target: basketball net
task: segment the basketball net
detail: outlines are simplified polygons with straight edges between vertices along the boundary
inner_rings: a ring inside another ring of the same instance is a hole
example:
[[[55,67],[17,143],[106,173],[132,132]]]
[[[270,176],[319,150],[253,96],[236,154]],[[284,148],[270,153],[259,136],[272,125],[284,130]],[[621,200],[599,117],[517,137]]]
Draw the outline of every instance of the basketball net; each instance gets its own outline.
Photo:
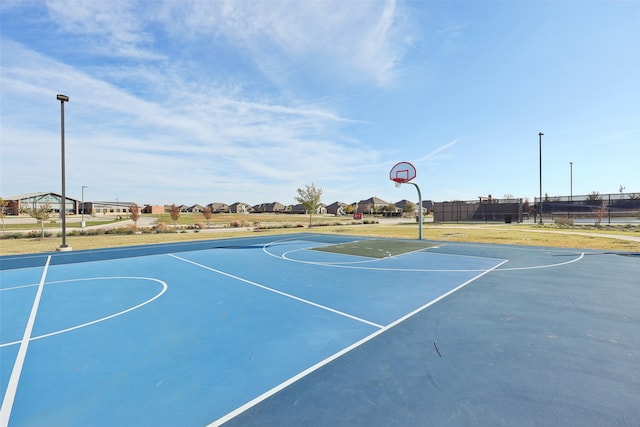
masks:
[[[401,187],[402,183],[403,182],[398,181],[394,181],[395,185],[396,189],[397,188]]]

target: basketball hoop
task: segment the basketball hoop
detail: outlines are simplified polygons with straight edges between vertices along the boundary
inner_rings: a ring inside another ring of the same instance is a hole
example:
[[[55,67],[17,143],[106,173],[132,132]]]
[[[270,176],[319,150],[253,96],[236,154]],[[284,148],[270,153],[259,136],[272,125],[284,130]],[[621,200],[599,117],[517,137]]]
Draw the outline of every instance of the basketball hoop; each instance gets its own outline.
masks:
[[[411,182],[416,176],[416,169],[410,162],[399,162],[391,168],[389,175],[389,179],[395,183],[395,187],[398,188],[404,183],[409,183],[416,187],[418,195],[418,210],[419,232],[419,240],[422,240],[422,205],[423,207],[422,198],[419,186],[415,183]]]
[[[410,181],[416,177],[416,169],[411,163],[407,162],[399,162],[390,169],[389,179],[395,182],[398,188],[402,183],[406,183]]]

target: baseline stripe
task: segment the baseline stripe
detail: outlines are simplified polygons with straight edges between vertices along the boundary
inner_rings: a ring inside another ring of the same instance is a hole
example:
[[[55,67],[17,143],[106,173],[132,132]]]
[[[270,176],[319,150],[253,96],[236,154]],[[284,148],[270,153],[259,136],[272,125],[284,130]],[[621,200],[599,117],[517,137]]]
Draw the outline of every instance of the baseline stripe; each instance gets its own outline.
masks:
[[[17,389],[28,347],[31,337],[36,316],[40,302],[46,277],[51,259],[51,256],[49,255],[46,262],[36,294],[20,346],[17,355],[16,359],[7,387],[0,410],[0,427],[7,427],[8,425]]]
[[[283,292],[237,276],[224,272],[172,254],[167,254],[170,256],[177,259],[194,265],[243,282],[260,288],[295,300],[348,318],[379,328],[383,328],[383,326],[347,313],[301,298],[294,295]]]

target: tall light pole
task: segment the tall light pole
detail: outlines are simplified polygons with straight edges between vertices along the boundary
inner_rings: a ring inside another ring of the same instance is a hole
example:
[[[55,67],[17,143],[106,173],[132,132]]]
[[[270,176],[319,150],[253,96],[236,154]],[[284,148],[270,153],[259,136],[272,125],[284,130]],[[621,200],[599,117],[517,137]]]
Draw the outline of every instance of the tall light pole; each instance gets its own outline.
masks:
[[[81,227],[83,228],[85,227],[84,212],[85,214],[84,196],[84,189],[89,187],[87,186],[82,186],[82,216]]]
[[[58,250],[63,251],[71,250],[71,248],[67,246],[66,241],[66,202],[65,179],[65,140],[64,109],[64,103],[69,101],[69,96],[58,94],[56,99],[60,101],[61,107],[61,169],[62,191],[61,209],[62,221],[62,243]]]
[[[540,217],[539,224],[543,224],[542,216],[543,212],[542,189],[542,153],[541,146],[542,136],[545,135],[541,132],[537,135],[539,135],[539,193],[540,213],[539,211]]]

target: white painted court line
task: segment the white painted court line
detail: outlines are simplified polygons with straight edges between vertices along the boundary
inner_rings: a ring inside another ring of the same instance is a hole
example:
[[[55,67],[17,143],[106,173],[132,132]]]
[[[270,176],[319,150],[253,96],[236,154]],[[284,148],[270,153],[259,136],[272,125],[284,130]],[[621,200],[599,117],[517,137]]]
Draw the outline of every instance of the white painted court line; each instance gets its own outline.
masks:
[[[162,286],[162,290],[152,297],[136,305],[107,316],[102,317],[98,319],[60,330],[36,336],[32,336],[29,340],[33,341],[44,338],[61,334],[89,326],[117,317],[138,309],[152,302],[164,294],[168,288],[168,285],[163,281],[158,279],[152,278],[132,276],[102,276],[104,277],[85,278],[55,281],[47,283],[48,286],[55,284],[102,280],[126,280],[128,279],[152,281],[158,283]],[[0,348],[15,345],[21,341],[19,341],[0,343]],[[18,286],[12,289],[20,288]]]
[[[294,295],[283,292],[237,276],[198,263],[178,256],[173,254],[167,254],[170,256],[177,259],[214,272],[243,282],[260,288],[295,300],[348,318],[379,328],[383,328],[383,326],[347,313],[301,298]]]
[[[263,245],[262,249],[264,253],[273,257],[289,261],[307,264],[333,266],[337,267],[359,264],[374,263],[406,255],[440,247],[442,245],[437,245],[421,248],[406,252],[381,258],[372,258],[365,255],[343,254],[336,254],[358,259],[355,261],[346,261],[342,262],[332,261],[324,262],[299,260],[288,256],[297,252],[303,252],[314,249],[319,247],[317,241],[312,244],[306,240],[294,239],[281,239],[275,241],[269,242]],[[304,247],[287,251],[280,255],[272,253],[267,249],[271,246],[283,243],[303,243],[309,245]],[[357,240],[340,243],[339,244],[364,243],[368,240],[376,240],[374,239],[369,239],[365,240]],[[337,244],[326,243],[326,246],[333,246]],[[368,269],[368,267],[363,268]]]
[[[436,269],[414,268],[374,267],[363,265],[353,265],[356,264],[363,264],[367,262],[378,262],[387,260],[394,257],[376,259],[369,261],[343,262],[323,262],[300,260],[287,256],[292,253],[309,250],[314,246],[287,251],[279,255],[269,252],[267,249],[270,243],[264,245],[263,252],[273,257],[292,262],[327,267],[364,270],[379,271],[421,272],[481,272],[485,270],[481,269]],[[495,270],[500,271],[528,270],[557,267],[573,263],[582,260],[586,254],[583,251],[577,257],[571,260],[563,262],[550,264],[543,264],[520,267],[515,267]],[[498,258],[455,254],[428,252],[429,256],[454,257],[461,257],[502,261]],[[421,252],[425,249],[421,249],[407,253]],[[278,244],[287,240],[279,240]],[[481,247],[480,245],[468,245]],[[427,249],[432,249],[437,247],[432,247]],[[548,248],[543,251],[548,251]]]
[[[552,264],[542,265],[529,266],[521,267],[517,267],[500,269],[496,271],[506,271],[525,270],[538,269],[555,267],[570,264],[579,261],[585,257],[585,253],[581,253],[577,258],[564,262]]]
[[[51,256],[48,256],[41,278],[23,336],[11,374],[0,410],[0,427],[7,427],[8,425],[20,377],[34,325],[36,316],[40,302],[46,277],[48,270]]]
[[[264,393],[210,424],[206,427],[217,427],[232,419],[256,405],[296,382],[347,353],[371,340],[386,331],[392,328],[434,304],[468,285],[488,273],[496,269],[509,260],[504,260],[491,268],[479,274],[458,286],[388,325],[340,351],[303,371]]]

